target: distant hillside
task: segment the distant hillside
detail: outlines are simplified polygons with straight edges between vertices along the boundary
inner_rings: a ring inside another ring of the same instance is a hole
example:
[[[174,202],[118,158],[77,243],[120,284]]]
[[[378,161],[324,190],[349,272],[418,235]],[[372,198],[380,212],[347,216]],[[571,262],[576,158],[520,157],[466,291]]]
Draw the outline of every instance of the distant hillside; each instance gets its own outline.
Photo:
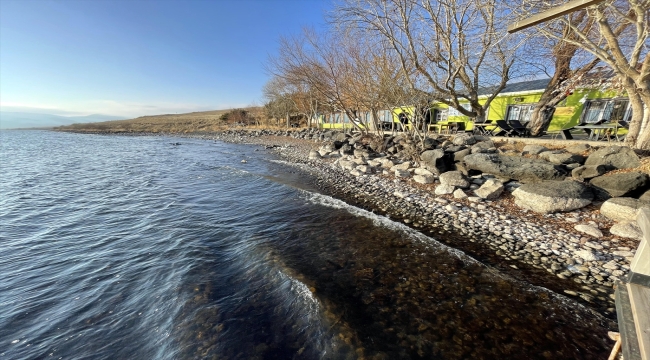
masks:
[[[57,130],[68,131],[109,132],[154,132],[177,133],[202,132],[218,131],[229,125],[228,121],[222,120],[221,116],[232,111],[231,109],[177,114],[166,114],[150,116],[144,116],[132,119],[115,121],[110,121],[76,124],[57,128]],[[256,116],[261,116],[263,109],[259,107],[251,107],[243,109]]]
[[[31,128],[54,127],[76,123],[83,123],[113,120],[118,120],[127,119],[124,117],[110,115],[96,114],[84,116],[64,116],[40,113],[5,111],[0,111],[0,129]]]

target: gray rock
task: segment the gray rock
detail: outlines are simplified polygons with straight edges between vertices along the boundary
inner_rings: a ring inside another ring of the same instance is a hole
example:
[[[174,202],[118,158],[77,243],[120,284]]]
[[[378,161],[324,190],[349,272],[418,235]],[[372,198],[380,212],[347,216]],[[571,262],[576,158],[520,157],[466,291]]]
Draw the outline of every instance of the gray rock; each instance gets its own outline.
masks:
[[[469,149],[464,149],[454,153],[453,156],[454,162],[458,162],[462,161],[465,157],[466,156],[470,154],[473,150]]]
[[[371,172],[371,168],[367,165],[360,165],[355,168],[355,170],[361,171],[359,172],[366,174]]]
[[[584,233],[593,237],[600,238],[603,236],[603,233],[597,228],[592,225],[580,224],[581,225],[576,225],[574,228],[578,231]]]
[[[454,136],[453,140],[452,140],[454,145],[471,145],[476,143],[477,142],[476,138],[472,135],[466,133],[462,133]]]
[[[354,152],[352,148],[349,144],[343,144],[339,150],[338,150],[341,155],[346,155],[353,154]]]
[[[454,146],[450,146],[445,149],[444,148],[445,152],[449,152],[453,153],[466,149],[466,147],[461,145],[452,145]]]
[[[410,167],[410,162],[406,162],[399,164],[395,165],[389,169],[392,171],[399,170],[408,170]]]
[[[426,137],[423,141],[423,148],[427,150],[429,150],[434,149],[437,143],[437,140],[434,138],[430,136],[428,137]]]
[[[466,193],[461,189],[456,189],[453,193],[454,198],[459,199],[464,199],[468,197]]]
[[[527,145],[523,148],[522,155],[537,155],[543,152],[548,150],[546,147],[538,145],[528,144],[530,145]]]
[[[453,193],[455,189],[454,186],[441,184],[436,187],[434,193],[437,195],[444,195]]]
[[[357,169],[354,169],[349,173],[355,176],[360,176],[365,174],[366,173]]]
[[[496,179],[488,179],[480,188],[474,191],[475,194],[481,198],[491,200],[498,198],[502,193],[504,189],[504,186],[502,182]]]
[[[542,160],[530,159],[518,156],[513,156],[490,154],[472,154],[463,158],[467,168],[471,170],[476,170],[506,178],[513,179],[523,182],[533,182],[543,180],[563,180],[566,175],[565,170],[561,167]]]
[[[334,132],[331,137],[332,142],[333,141],[337,141],[342,142],[346,140],[347,138],[346,134],[345,134],[341,132]]]
[[[594,261],[598,260],[598,259],[592,250],[578,250],[580,251],[576,251],[575,254],[585,261]]]
[[[587,144],[575,144],[577,145],[570,146],[565,148],[566,151],[575,154],[581,154],[587,151],[591,148],[591,146]]]
[[[547,161],[548,161],[554,164],[561,164],[582,163],[585,161],[584,157],[580,155],[568,153],[561,153],[557,154],[553,153],[547,156]]]
[[[433,183],[435,179],[434,179],[433,175],[414,175],[413,178],[414,181],[418,183],[425,184],[429,184]]]
[[[369,153],[367,150],[359,149],[354,149],[353,152],[354,156],[359,158],[364,157],[362,158],[367,158],[369,157]],[[343,148],[342,146],[341,150]]]
[[[589,205],[593,199],[593,194],[590,189],[581,183],[569,180],[565,181],[545,181],[529,184],[525,184],[518,188],[512,193],[515,198],[515,203],[520,207],[540,213],[549,213],[563,211],[571,211]]]
[[[355,162],[341,159],[340,161],[339,159],[339,164],[343,169],[351,171],[352,170],[358,166]]]
[[[548,161],[549,157],[549,156],[554,155],[564,154],[567,153],[563,150],[547,150],[549,151],[540,152],[542,153],[538,154],[538,157],[543,160]]]
[[[426,175],[433,176],[434,174],[430,171],[424,168],[415,168],[414,170],[414,174],[419,175]]]
[[[322,156],[319,152],[315,150],[311,150],[309,153],[309,159],[311,160],[318,159],[322,158]]]
[[[573,178],[581,181],[586,179],[590,179],[605,174],[607,170],[606,166],[602,165],[585,165],[576,168],[572,170],[572,176]]]
[[[488,141],[482,141],[475,144],[471,146],[471,152],[474,153],[486,152],[495,147],[494,143],[490,140],[486,140]]]
[[[449,185],[462,188],[466,188],[470,185],[468,180],[465,177],[460,171],[449,171],[439,175],[439,179],[442,185]]]
[[[439,174],[447,169],[446,168],[442,160],[444,156],[444,151],[441,149],[437,149],[433,150],[428,150],[423,152],[420,156],[421,161],[421,165],[435,174]]]
[[[388,169],[392,168],[395,165],[393,161],[387,158],[380,158],[382,159],[378,159],[381,163],[381,167]]]
[[[632,198],[623,197],[619,198],[613,198],[606,201],[601,205],[600,214],[614,221],[636,221],[636,216],[639,209],[643,207],[650,207],[650,203],[649,203]]]
[[[411,176],[410,172],[406,170],[395,169],[394,172],[395,176],[399,178],[407,178]]]
[[[621,197],[639,195],[647,189],[650,180],[647,174],[640,172],[631,172],[627,173],[612,174],[596,177],[591,179],[590,184],[594,189],[597,196],[602,199],[607,199],[611,197]]]
[[[592,153],[586,160],[585,165],[604,165],[610,168],[616,169],[635,168],[641,165],[638,157],[634,151],[628,147],[618,146],[610,146],[598,150]]]
[[[618,223],[614,225],[610,228],[610,233],[617,236],[627,238],[631,238],[640,240],[644,236],[640,228],[636,222],[628,221],[623,221],[625,222]],[[634,256],[630,252],[630,255],[625,254],[619,256]]]

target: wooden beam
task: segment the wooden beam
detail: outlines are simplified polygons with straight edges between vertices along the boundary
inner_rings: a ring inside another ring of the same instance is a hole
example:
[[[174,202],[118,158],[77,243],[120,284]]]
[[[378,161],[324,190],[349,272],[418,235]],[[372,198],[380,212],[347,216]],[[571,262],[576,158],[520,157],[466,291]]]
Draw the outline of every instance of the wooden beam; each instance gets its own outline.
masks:
[[[631,307],[635,322],[636,332],[641,356],[640,359],[645,360],[650,360],[650,288],[643,287],[633,284],[627,284]]]
[[[572,0],[565,4],[550,9],[538,14],[532,16],[526,19],[510,24],[507,29],[508,33],[513,33],[526,28],[534,26],[572,12],[578,10],[585,8],[603,1],[604,0]]]

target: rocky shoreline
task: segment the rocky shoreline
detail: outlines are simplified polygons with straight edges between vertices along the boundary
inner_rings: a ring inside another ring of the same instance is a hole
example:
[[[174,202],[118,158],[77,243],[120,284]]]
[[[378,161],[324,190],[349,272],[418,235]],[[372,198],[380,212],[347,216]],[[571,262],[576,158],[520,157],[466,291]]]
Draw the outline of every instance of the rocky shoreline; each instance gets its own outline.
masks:
[[[626,276],[630,262],[638,245],[638,239],[618,236],[607,230],[617,225],[612,218],[603,215],[603,204],[616,208],[617,202],[624,203],[629,198],[612,198],[616,201],[589,201],[578,208],[561,212],[539,213],[526,208],[512,193],[527,184],[507,180],[484,172],[480,175],[458,176],[458,170],[435,174],[424,167],[390,154],[372,154],[367,144],[355,147],[347,142],[352,138],[341,133],[316,131],[256,131],[233,130],[220,133],[191,136],[234,143],[258,144],[273,150],[293,165],[309,173],[317,179],[318,186],[326,192],[356,205],[405,223],[453,247],[458,248],[512,275],[555,290],[586,304],[610,318],[615,316],[613,291],[616,282]],[[488,188],[501,186],[503,194],[495,196]],[[552,151],[562,157],[574,160],[576,154],[560,155],[566,152]],[[512,151],[501,145],[499,152]],[[485,196],[481,197],[473,194],[482,190]],[[534,151],[539,151],[540,146],[535,146]]]

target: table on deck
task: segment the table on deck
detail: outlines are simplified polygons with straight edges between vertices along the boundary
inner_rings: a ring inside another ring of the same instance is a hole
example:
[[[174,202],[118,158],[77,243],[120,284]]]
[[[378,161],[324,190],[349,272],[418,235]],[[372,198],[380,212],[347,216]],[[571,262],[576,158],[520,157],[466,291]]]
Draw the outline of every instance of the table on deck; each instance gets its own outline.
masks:
[[[473,133],[477,133],[481,135],[492,136],[493,136],[493,130],[488,130],[488,127],[492,127],[496,128],[496,124],[488,123],[474,123],[473,126]]]
[[[446,123],[430,124],[429,127],[430,131],[433,127],[433,129],[437,129],[437,134],[442,134],[444,128],[446,134],[449,134],[449,130],[453,127],[458,125],[457,124],[452,122],[453,123]]]
[[[573,128],[584,130],[588,135],[590,140],[598,140],[607,136],[611,136],[611,134],[608,135],[608,130],[613,130],[612,134],[613,134],[617,141],[619,141],[618,134],[619,123],[605,123],[605,124],[591,125],[586,125],[576,126]]]

